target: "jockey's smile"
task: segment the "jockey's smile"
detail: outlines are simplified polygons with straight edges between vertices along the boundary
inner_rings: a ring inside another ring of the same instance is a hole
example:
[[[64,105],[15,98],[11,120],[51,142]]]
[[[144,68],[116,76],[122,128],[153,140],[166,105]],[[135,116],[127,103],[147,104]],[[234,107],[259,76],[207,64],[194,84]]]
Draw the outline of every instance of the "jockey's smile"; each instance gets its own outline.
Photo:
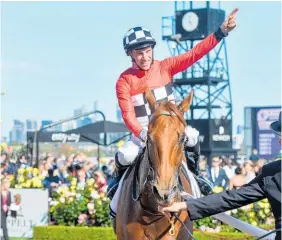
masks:
[[[143,70],[149,70],[151,66],[153,59],[153,50],[151,46],[143,49],[133,50],[129,53],[132,58],[133,62],[133,67],[142,69]]]

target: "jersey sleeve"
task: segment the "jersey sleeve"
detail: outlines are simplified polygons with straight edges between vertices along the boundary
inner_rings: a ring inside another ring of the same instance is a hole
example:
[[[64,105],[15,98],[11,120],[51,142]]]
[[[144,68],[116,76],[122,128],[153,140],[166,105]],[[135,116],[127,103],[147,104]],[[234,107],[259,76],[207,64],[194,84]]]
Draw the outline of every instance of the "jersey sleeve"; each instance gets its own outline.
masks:
[[[176,74],[185,70],[196,62],[204,56],[218,44],[219,42],[214,33],[212,34],[211,34],[203,40],[190,50],[185,53],[178,56],[168,58],[164,59],[161,63],[164,68],[166,68],[169,73],[171,77]]]
[[[132,133],[137,137],[138,137],[143,128],[142,128],[141,124],[137,121],[130,93],[131,87],[130,89],[130,84],[122,77],[117,81],[116,88],[116,92],[118,100],[119,107],[120,107],[123,119],[125,123],[125,124]]]

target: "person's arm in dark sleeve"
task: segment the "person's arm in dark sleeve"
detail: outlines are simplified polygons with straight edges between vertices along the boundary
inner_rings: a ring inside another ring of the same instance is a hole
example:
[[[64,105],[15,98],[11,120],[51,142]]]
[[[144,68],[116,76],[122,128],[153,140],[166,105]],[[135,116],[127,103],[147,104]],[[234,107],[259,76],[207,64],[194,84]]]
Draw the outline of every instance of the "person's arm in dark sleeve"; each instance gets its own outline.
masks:
[[[211,195],[206,197],[195,199],[190,199],[186,201],[188,212],[191,220],[195,220],[223,212],[241,207],[249,204],[263,199],[266,197],[263,188],[263,179],[261,174],[248,184],[244,185],[239,189],[227,190],[218,194]]]

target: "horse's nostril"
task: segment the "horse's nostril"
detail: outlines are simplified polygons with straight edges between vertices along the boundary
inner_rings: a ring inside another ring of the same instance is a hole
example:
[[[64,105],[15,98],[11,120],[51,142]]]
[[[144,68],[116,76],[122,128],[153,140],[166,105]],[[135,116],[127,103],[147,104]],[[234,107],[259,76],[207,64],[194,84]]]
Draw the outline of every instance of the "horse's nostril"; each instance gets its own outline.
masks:
[[[154,194],[158,194],[158,190],[157,190],[156,186],[153,186],[153,190]]]
[[[169,196],[170,195],[165,194],[164,196],[164,200],[167,201]]]

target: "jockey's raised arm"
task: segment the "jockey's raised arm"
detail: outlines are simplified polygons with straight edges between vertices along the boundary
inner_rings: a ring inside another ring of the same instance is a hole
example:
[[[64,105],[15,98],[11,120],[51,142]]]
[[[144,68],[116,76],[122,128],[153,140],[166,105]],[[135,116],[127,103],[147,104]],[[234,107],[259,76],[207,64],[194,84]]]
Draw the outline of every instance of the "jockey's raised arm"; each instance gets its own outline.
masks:
[[[167,69],[167,70],[170,74],[171,78],[176,74],[184,71],[212,50],[220,41],[224,36],[224,35],[219,27],[217,32],[211,34],[200,42],[194,47],[190,50],[178,56],[166,58],[162,62],[163,67]]]

